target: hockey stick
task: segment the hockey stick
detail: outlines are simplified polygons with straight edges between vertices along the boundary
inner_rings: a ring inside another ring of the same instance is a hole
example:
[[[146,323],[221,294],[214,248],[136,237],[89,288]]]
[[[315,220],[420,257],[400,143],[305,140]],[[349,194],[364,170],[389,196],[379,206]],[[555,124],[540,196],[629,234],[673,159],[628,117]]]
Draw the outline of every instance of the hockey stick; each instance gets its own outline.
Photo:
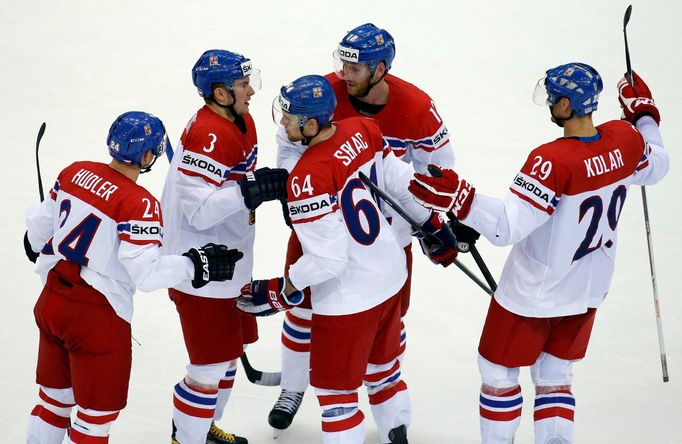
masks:
[[[36,148],[35,153],[37,174],[38,180],[38,189],[41,203],[44,201],[44,195],[41,176],[39,161],[39,146],[46,129],[46,124],[47,123],[43,122],[39,129],[36,142]]]
[[[247,378],[253,384],[265,386],[276,386],[280,385],[281,377],[281,372],[263,372],[255,369],[251,366],[245,351],[241,357],[242,365]]]
[[[641,191],[646,235],[653,292],[655,311],[657,326],[663,382],[668,382],[669,378],[664,340],[662,326],[660,302],[657,285],[651,233],[646,192],[645,186],[641,186]],[[625,47],[626,65],[626,75],[631,85],[634,86],[634,81],[631,66],[626,28],[631,16],[632,5],[629,5],[625,12],[623,22],[623,30]]]
[[[474,243],[468,245],[468,250],[471,254],[489,286],[493,292],[497,290],[497,285],[493,277]],[[431,165],[427,167],[428,172],[434,177],[442,177],[441,171]],[[446,214],[451,222],[453,227],[460,222],[456,218],[452,211],[448,211]]]
[[[359,178],[370,190],[385,202],[400,216],[410,225],[412,229],[424,237],[432,237],[432,235],[425,231],[423,227],[419,224],[410,216],[389,196],[377,186],[363,173],[359,171]],[[455,265],[471,279],[482,289],[488,294],[492,296],[493,291],[472,272],[457,259],[455,261]]]

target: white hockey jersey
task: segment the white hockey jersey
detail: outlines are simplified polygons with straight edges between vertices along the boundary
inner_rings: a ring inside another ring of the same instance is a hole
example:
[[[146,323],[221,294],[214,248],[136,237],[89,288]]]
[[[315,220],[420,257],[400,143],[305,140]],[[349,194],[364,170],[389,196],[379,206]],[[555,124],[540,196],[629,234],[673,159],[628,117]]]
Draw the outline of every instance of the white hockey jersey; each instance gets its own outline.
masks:
[[[426,174],[428,164],[436,164],[446,168],[452,168],[454,164],[454,153],[447,128],[439,115],[433,102],[427,94],[412,84],[389,74],[385,77],[390,89],[390,97],[383,109],[370,117],[377,121],[381,131],[396,157],[407,163],[411,163],[415,171]],[[333,116],[336,121],[361,115],[353,106],[348,95],[345,82],[337,77],[333,72],[325,76],[332,86],[337,98],[337,106]],[[291,171],[305,149],[299,142],[295,143],[289,142],[281,127],[277,134],[276,141],[278,148],[277,166]],[[400,245],[405,246],[411,243],[411,227],[389,207],[384,207],[383,211],[390,221],[393,228],[397,233]]]
[[[638,122],[638,129],[624,121],[611,121],[598,126],[598,134],[591,138],[561,138],[534,149],[516,176],[504,201],[476,193],[469,215],[462,222],[474,228],[496,245],[514,244],[503,270],[495,297],[506,310],[528,317],[554,317],[584,313],[589,307],[598,307],[608,292],[614,269],[618,220],[630,186],[656,183],[667,173],[669,161],[655,123],[650,117],[643,117]]]
[[[359,178],[359,172],[363,172],[381,188],[396,198],[419,224],[425,222],[431,212],[416,204],[406,189],[414,169],[397,159],[382,136],[376,123],[369,119],[356,117],[335,122],[336,130],[333,136],[307,149],[291,172],[288,182],[288,198],[291,221],[302,246],[303,256],[289,268],[289,277],[294,287],[302,289],[310,286],[313,312],[326,315],[341,315],[365,311],[380,304],[398,292],[407,278],[405,254],[394,233],[373,197]]]
[[[191,283],[181,283],[173,288],[185,293],[212,298],[235,298],[240,295],[240,288],[251,280],[253,264],[253,246],[255,238],[255,216],[246,207],[237,181],[247,172],[255,169],[257,157],[257,137],[254,123],[249,113],[243,116],[247,132],[242,133],[234,123],[215,113],[207,106],[203,106],[189,122],[182,135],[169,169],[161,200],[165,221],[164,254],[176,254],[197,245],[203,245],[209,242],[224,244],[243,253],[243,258],[237,262],[232,280],[221,282],[211,282],[199,289],[192,288]]]
[[[26,218],[29,241],[34,251],[40,251],[37,270],[45,283],[49,271],[61,260],[67,260],[81,265],[80,275],[86,282],[104,295],[117,314],[127,322],[131,322],[133,313],[133,296],[137,287],[145,292],[170,287],[184,281],[190,282],[194,275],[194,267],[190,258],[179,256],[161,256],[160,248],[162,241],[162,217],[159,203],[148,191],[106,164],[94,162],[75,162],[60,173],[48,199],[28,210]]]

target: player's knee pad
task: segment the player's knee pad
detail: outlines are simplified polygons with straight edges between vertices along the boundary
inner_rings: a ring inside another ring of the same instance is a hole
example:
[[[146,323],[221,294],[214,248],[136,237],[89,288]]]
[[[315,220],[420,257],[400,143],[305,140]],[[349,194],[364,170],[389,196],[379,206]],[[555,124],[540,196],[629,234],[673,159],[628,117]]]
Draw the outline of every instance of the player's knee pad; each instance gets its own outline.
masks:
[[[102,411],[86,409],[79,406],[73,426],[73,429],[87,436],[102,437],[108,436],[111,425],[118,416],[121,411]]]
[[[369,363],[367,366],[366,373],[363,379],[363,383],[367,388],[368,394],[371,396],[395,385],[401,381],[401,371],[400,362],[397,358],[387,364],[375,364]]]
[[[572,382],[572,361],[561,359],[549,354],[542,352],[535,364],[531,368],[531,377],[536,387],[545,387],[570,386]]]
[[[495,389],[501,389],[518,386],[519,368],[509,368],[490,362],[479,354],[478,357],[478,366],[482,381],[482,383]]]
[[[40,391],[43,392],[39,395],[44,401],[49,402],[52,400],[56,401],[60,404],[71,406],[75,404],[73,389],[69,387],[70,388],[61,389],[49,388],[44,386],[40,386]],[[49,399],[45,399],[46,396]]]
[[[215,364],[199,365],[189,364],[187,367],[187,376],[185,382],[190,386],[194,386],[200,388],[206,388],[210,389],[217,388],[220,380],[225,377],[226,374],[235,360]]]

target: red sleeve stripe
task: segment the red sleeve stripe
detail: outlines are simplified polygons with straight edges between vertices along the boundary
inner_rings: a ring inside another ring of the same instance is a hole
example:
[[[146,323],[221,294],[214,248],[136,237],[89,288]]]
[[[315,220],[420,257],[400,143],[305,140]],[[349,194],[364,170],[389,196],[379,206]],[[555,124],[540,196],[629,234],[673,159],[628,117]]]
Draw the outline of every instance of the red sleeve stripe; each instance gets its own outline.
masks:
[[[325,216],[329,214],[331,214],[335,212],[339,209],[338,204],[334,203],[332,206],[331,211],[328,212],[324,214],[307,218],[303,218],[295,220],[291,219],[293,224],[306,223],[314,221],[320,219]]]
[[[188,176],[192,177],[196,177],[204,179],[207,182],[215,185],[219,187],[222,183],[215,180],[209,176],[197,173],[196,172],[185,169],[180,166],[179,168],[178,166],[178,171]]]
[[[523,200],[531,204],[536,208],[550,215],[552,215],[554,211],[554,208],[550,206],[545,208],[541,206],[536,202],[523,194],[522,194],[515,190],[510,188],[510,191]]]

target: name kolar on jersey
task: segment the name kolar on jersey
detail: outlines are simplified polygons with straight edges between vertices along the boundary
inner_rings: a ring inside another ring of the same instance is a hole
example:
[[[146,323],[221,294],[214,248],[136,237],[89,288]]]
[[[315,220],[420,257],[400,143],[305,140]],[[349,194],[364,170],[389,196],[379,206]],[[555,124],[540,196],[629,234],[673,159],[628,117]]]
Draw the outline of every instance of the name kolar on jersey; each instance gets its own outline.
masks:
[[[336,198],[327,194],[315,196],[305,199],[288,203],[289,212],[292,222],[322,216],[333,211]]]

